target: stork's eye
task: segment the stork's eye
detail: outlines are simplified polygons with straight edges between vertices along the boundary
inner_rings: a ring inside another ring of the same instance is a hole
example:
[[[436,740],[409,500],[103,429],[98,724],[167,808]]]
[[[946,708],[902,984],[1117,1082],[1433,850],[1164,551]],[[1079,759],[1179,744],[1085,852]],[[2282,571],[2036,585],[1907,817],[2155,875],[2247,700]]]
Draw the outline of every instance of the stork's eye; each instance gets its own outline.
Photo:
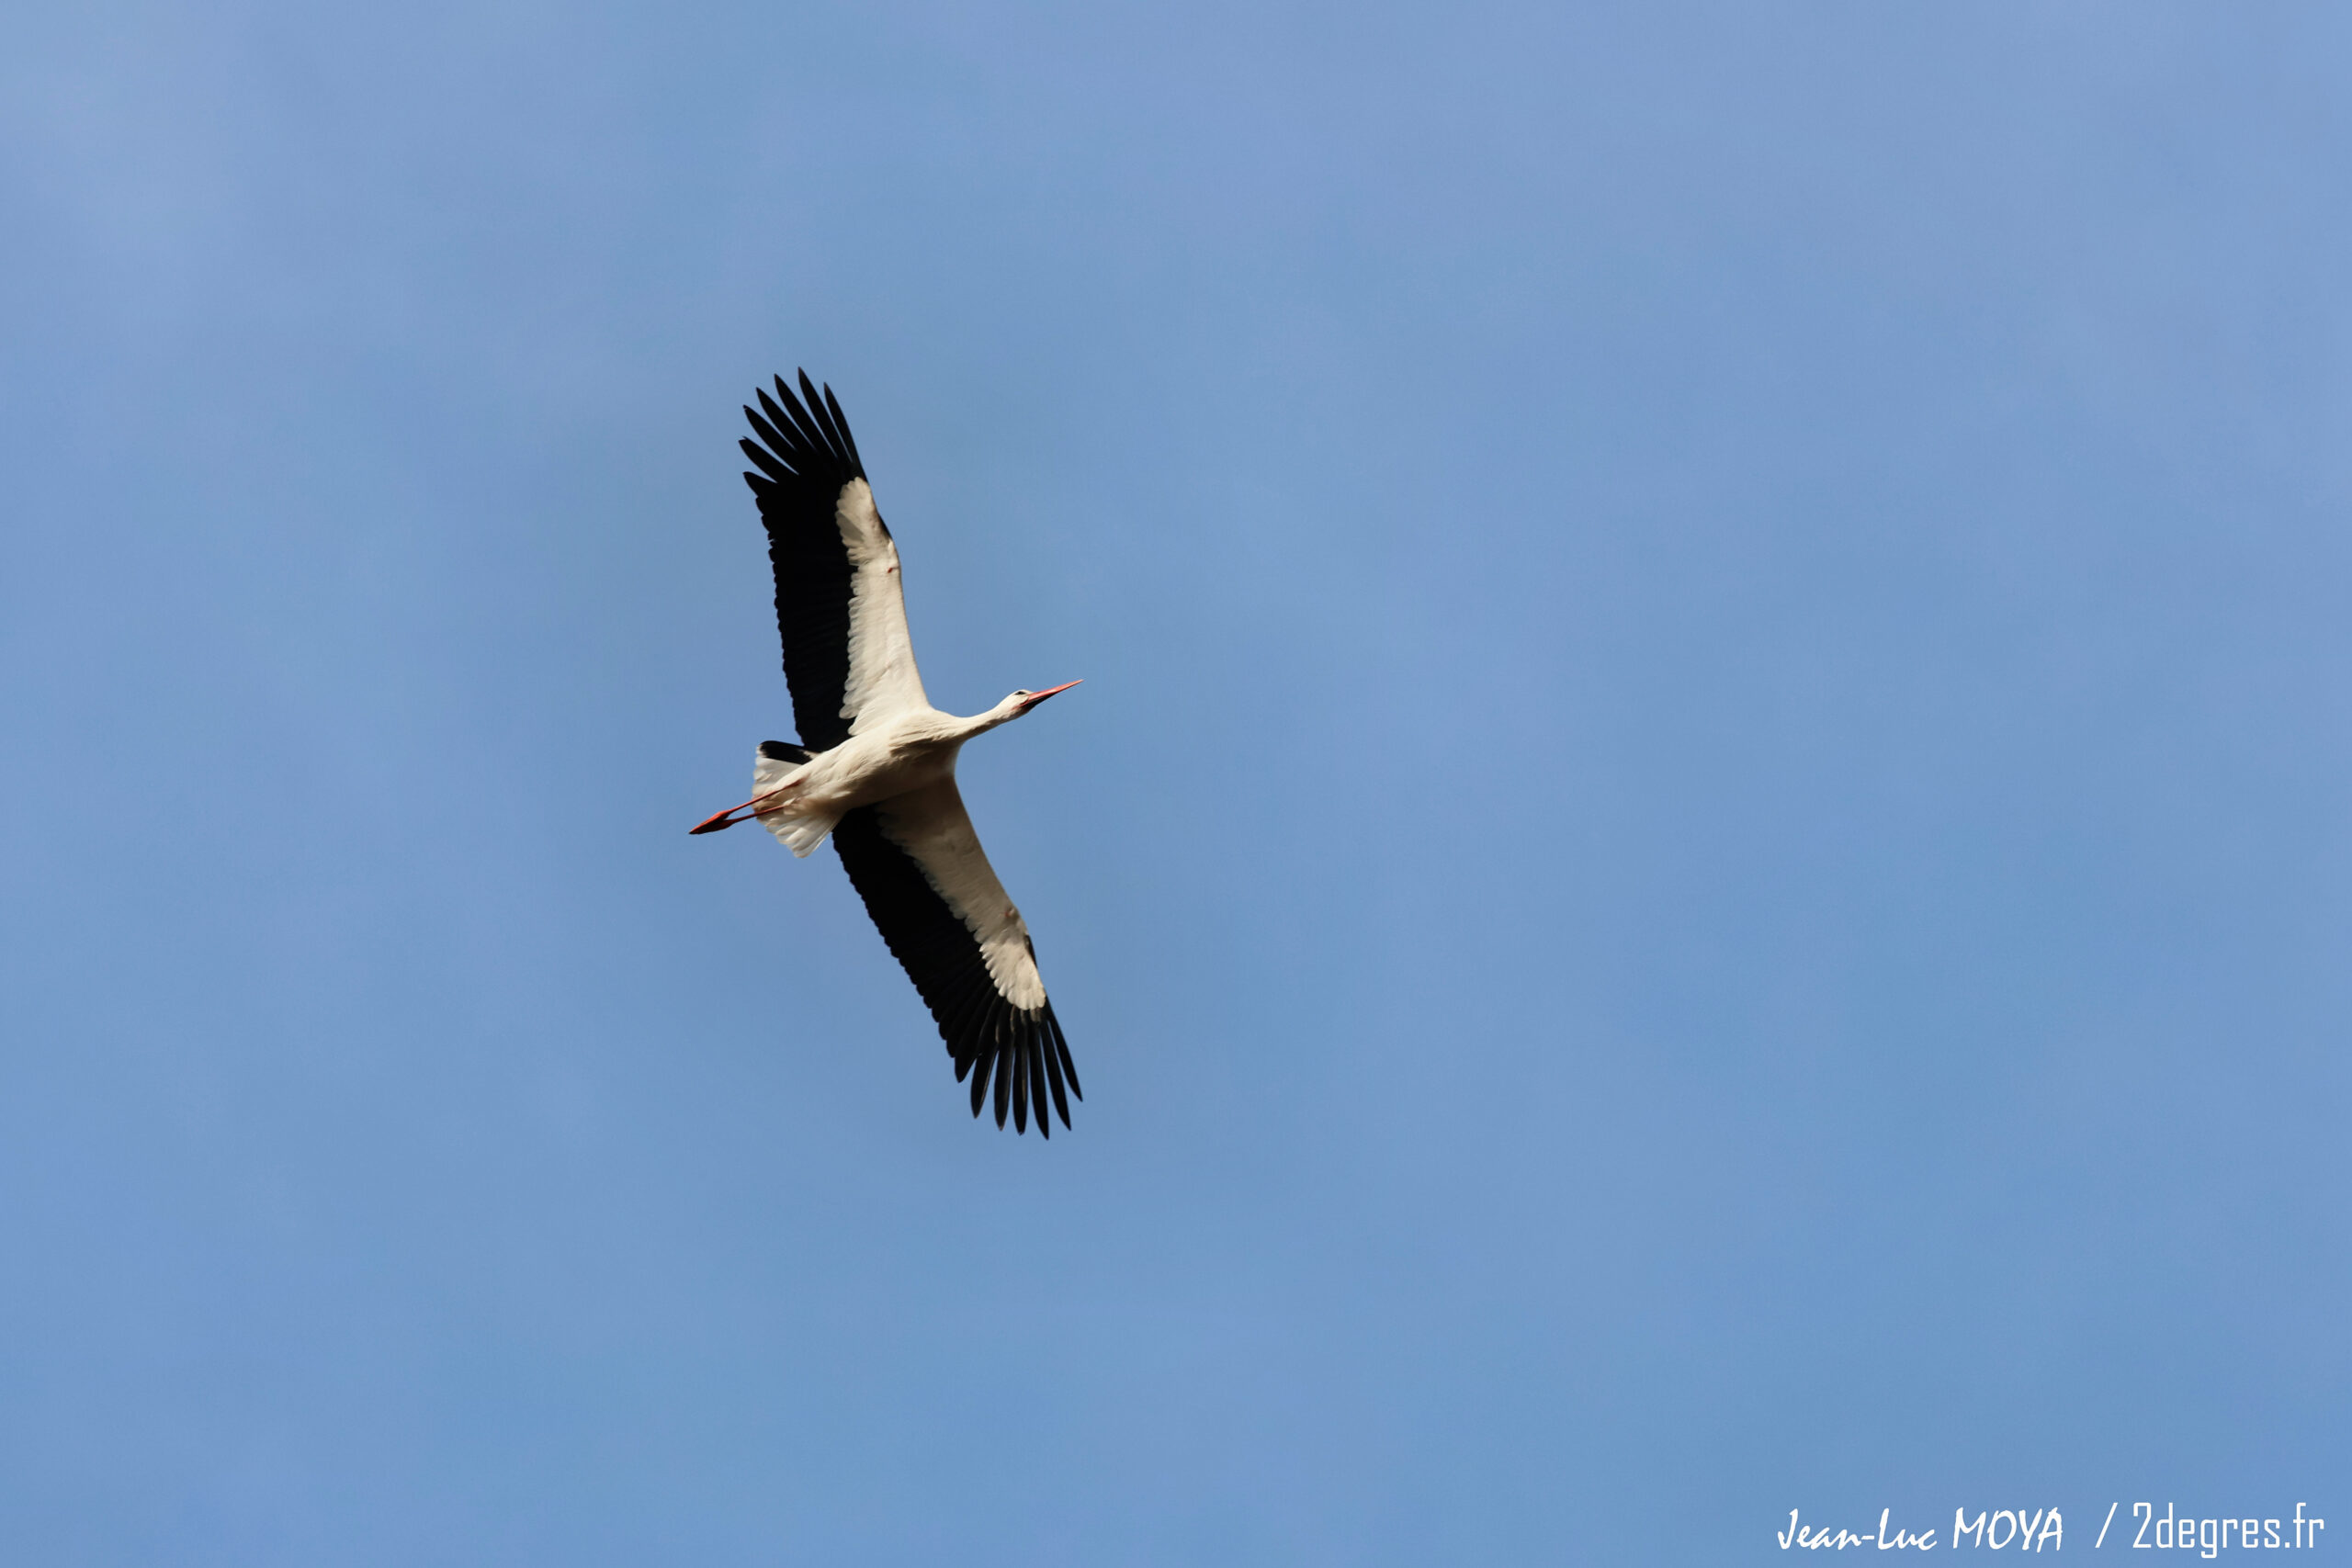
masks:
[[[1012,695],[1019,696],[1023,696],[1032,694],[1031,690],[1023,688],[1024,689],[1017,689]]]

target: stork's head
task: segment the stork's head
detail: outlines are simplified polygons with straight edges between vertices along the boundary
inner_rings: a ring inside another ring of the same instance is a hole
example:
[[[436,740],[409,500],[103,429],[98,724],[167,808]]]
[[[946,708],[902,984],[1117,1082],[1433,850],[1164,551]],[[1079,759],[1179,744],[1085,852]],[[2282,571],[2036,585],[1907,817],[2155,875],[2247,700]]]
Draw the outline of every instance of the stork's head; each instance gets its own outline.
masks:
[[[1042,691],[1015,690],[998,706],[1006,720],[1022,716],[1050,697],[1082,682],[1079,681],[1074,681]]]

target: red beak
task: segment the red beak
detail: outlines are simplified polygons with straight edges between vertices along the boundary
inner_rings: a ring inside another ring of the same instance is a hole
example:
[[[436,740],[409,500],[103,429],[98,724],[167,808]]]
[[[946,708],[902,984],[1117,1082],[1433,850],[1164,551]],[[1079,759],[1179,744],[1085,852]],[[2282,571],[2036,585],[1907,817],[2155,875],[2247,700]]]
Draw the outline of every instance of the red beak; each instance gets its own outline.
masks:
[[[1052,688],[1030,694],[1025,705],[1031,709],[1046,699],[1082,682],[1082,679],[1064,683]]]

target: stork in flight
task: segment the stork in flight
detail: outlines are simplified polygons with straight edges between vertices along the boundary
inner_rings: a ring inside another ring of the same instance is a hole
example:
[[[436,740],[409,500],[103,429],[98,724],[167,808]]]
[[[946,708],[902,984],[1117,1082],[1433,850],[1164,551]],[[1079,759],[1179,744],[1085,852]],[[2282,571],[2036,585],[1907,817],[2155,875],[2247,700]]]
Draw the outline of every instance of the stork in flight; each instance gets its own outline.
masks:
[[[876,506],[856,446],[830,386],[820,391],[801,371],[801,400],[776,377],[779,403],[757,390],[760,410],[743,409],[761,443],[739,443],[757,471],[745,472],[768,536],[784,660],[800,743],[762,741],[754,763],[755,795],[690,829],[699,835],[754,818],[801,858],[830,836],[872,919],[934,1017],[978,1117],[993,1081],[995,1121],[1024,1133],[1033,1106],[1041,1135],[1050,1136],[1046,1100],[1069,1126],[1066,1094],[1080,1095],[1075,1066],[1040,976],[1028,930],[983,853],[954,779],[957,755],[967,740],[1023,716],[1076,681],[1042,691],[1016,690],[989,711],[967,719],[937,711],[927,699],[910,648],[898,548]]]

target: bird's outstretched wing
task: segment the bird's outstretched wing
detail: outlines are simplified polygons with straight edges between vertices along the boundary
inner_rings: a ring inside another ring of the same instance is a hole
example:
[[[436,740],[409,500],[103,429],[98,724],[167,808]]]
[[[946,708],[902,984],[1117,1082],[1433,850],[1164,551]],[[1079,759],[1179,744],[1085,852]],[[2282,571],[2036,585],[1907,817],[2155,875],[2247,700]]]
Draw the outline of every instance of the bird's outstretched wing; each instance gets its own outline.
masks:
[[[833,830],[833,842],[873,920],[933,1012],[961,1081],[970,1076],[972,1113],[978,1115],[993,1080],[995,1120],[1002,1127],[1009,1111],[1017,1131],[1024,1131],[1033,1106],[1041,1134],[1049,1136],[1047,1096],[1067,1128],[1069,1123],[1065,1090],[1082,1099],[1069,1052],[1044,987],[1025,925],[989,866],[953,778],[847,813]]]
[[[867,719],[909,706],[927,706],[907,628],[897,547],[876,509],[854,440],[829,387],[820,393],[803,370],[798,378],[806,404],[777,377],[775,385],[782,405],[759,389],[757,409],[743,410],[763,446],[747,438],[739,444],[757,470],[745,472],[769,537],[785,668],[802,744],[819,752],[837,746]]]

